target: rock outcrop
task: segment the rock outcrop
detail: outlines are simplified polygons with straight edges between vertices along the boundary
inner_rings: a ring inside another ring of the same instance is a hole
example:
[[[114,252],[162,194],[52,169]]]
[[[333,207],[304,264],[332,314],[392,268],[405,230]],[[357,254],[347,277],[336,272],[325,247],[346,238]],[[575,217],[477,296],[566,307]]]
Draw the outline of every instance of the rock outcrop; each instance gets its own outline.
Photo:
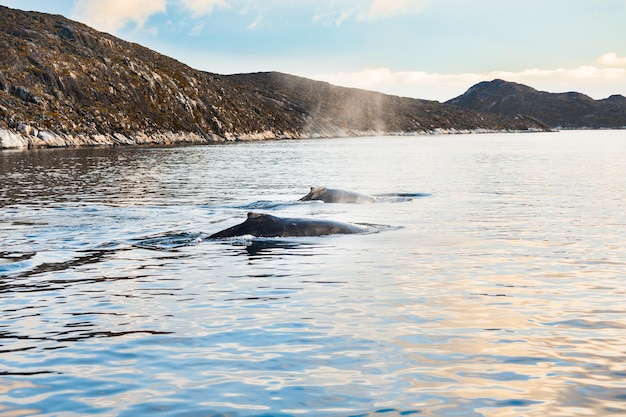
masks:
[[[496,79],[490,82],[482,82],[475,85],[462,95],[446,102],[448,104],[459,106],[466,109],[500,115],[521,116],[537,119],[554,129],[609,128],[626,128],[626,97],[619,95],[614,95],[602,100],[595,100],[583,94],[574,92],[558,93],[550,93],[537,90],[525,85]]]
[[[299,138],[392,133],[423,133],[442,131],[540,130],[546,126],[531,119],[480,113],[436,102],[403,98],[360,90],[337,87],[324,83],[278,73],[247,74],[227,76],[195,70],[182,63],[136,44],[128,42],[57,15],[20,11],[0,6],[0,148],[188,143],[204,143],[212,141]]]

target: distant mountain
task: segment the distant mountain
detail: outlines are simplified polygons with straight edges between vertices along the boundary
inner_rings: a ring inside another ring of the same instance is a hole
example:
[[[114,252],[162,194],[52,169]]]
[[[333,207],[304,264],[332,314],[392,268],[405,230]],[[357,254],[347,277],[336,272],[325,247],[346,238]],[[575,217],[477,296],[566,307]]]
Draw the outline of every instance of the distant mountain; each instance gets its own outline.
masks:
[[[308,134],[327,131],[331,136],[347,131],[350,135],[374,132],[401,133],[427,133],[440,130],[447,131],[488,130],[542,130],[546,128],[544,124],[522,117],[504,117],[471,111],[433,101],[422,100],[395,96],[359,89],[339,87],[327,83],[275,72],[230,75],[226,77],[247,92],[283,104],[284,111],[303,120],[302,130]]]
[[[536,90],[525,85],[496,79],[490,82],[482,82],[475,85],[462,95],[446,102],[446,104],[454,105],[467,109],[501,115],[515,116],[520,115],[537,119],[551,127],[560,129],[565,128],[626,128],[626,97],[619,95],[614,95],[602,100],[595,100],[590,97],[576,92],[558,93],[550,93]]]
[[[195,70],[184,64],[136,44],[124,41],[58,15],[20,11],[0,6],[0,148],[19,147],[100,145],[188,142],[205,143],[209,141],[347,136],[389,133],[426,133],[434,131],[501,130],[541,130],[546,126],[528,118],[484,114],[437,102],[397,97],[361,90],[336,87],[329,84],[278,73],[245,74],[226,76]]]

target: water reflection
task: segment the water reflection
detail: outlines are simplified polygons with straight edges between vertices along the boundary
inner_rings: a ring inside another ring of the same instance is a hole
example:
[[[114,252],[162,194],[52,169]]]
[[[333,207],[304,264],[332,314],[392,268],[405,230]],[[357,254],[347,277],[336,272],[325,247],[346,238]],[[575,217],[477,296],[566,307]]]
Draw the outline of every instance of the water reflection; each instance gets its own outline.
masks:
[[[143,204],[155,202],[160,204],[184,201],[186,197],[184,191],[193,196],[197,180],[203,178],[192,173],[186,173],[185,168],[188,164],[185,148],[181,148],[176,152],[172,152],[170,148],[87,148],[74,150],[44,149],[25,152],[0,152],[0,176],[6,179],[0,192],[0,206],[7,206],[29,202],[33,204],[50,204],[76,201],[115,204]],[[207,195],[204,201],[209,202],[214,199]]]
[[[220,243],[223,244],[232,245],[234,249],[244,248],[246,254],[250,256],[250,259],[259,259],[263,257],[300,256],[314,256],[318,253],[318,249],[322,247],[321,243],[307,242],[309,241],[288,240],[280,238],[254,238],[250,239],[245,238],[241,239],[236,239]]]
[[[555,143],[543,136],[498,136],[307,141],[158,149],[124,148],[0,153],[0,353],[0,415],[304,415],[309,416],[400,415],[450,416],[454,415],[519,416],[621,415],[626,413],[623,320],[626,268],[623,244],[626,182],[623,141],[609,134],[586,146],[574,133]],[[317,217],[387,226],[376,234],[303,239],[237,239],[213,242],[205,237],[252,208],[291,217]],[[381,194],[393,190],[427,190],[431,196],[397,204],[346,205],[292,204],[313,182]]]

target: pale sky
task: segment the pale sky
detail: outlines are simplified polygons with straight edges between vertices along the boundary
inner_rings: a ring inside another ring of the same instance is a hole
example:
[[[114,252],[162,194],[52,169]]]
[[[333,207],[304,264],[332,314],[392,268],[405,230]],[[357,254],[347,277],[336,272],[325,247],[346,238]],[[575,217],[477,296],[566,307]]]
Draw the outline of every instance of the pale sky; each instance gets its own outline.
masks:
[[[540,90],[554,92],[577,91],[598,99],[614,94],[626,95],[626,0],[0,0],[0,5],[63,15],[175,58],[197,69],[222,74],[264,71],[278,71],[325,81],[338,85],[362,88],[403,96],[444,101],[461,94],[475,83],[500,78],[525,84]]]

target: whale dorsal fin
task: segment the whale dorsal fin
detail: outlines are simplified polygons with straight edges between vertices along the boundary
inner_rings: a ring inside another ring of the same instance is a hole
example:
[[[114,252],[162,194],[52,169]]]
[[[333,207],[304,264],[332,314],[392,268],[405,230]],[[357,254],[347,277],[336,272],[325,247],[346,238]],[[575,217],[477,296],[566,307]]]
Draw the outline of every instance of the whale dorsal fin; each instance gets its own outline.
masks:
[[[256,219],[264,216],[264,214],[260,213],[252,212],[248,212],[247,217],[250,220]]]

